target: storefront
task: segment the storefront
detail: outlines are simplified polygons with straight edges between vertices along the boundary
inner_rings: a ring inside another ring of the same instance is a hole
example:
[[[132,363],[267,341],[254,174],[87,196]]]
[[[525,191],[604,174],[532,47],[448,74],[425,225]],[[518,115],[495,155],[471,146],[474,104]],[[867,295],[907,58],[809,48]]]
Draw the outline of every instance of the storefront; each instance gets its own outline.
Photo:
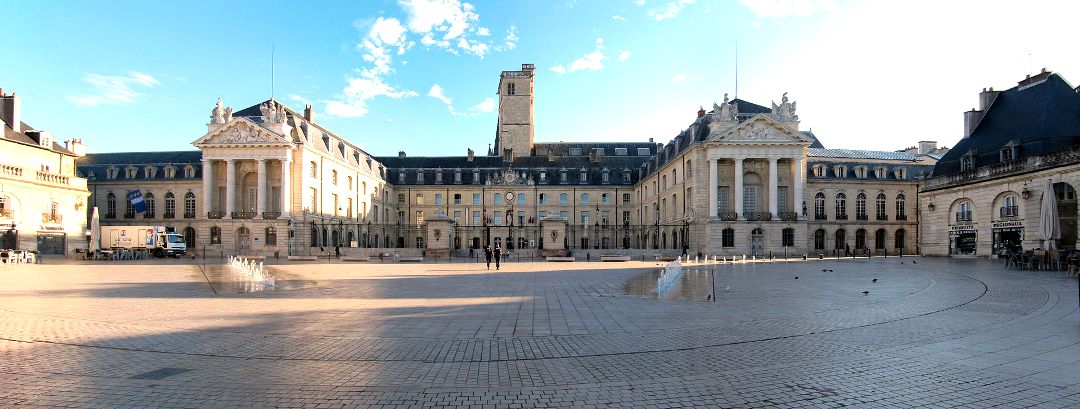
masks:
[[[954,225],[950,226],[949,241],[950,242],[949,251],[950,255],[976,255],[977,233],[976,227],[972,225]]]
[[[37,233],[37,250],[40,254],[61,255],[66,255],[66,234],[61,226],[44,225]]]
[[[992,240],[994,255],[1002,256],[1010,252],[1016,253],[1022,251],[1022,244],[1024,237],[1024,229],[1022,221],[1000,221],[992,223]]]
[[[13,223],[0,225],[0,249],[18,249],[18,231]]]

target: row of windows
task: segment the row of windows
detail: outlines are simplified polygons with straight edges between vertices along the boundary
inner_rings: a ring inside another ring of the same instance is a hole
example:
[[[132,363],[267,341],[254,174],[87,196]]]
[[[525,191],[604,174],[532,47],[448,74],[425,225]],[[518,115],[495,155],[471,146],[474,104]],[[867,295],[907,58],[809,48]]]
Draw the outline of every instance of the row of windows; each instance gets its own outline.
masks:
[[[854,247],[847,240],[847,232],[843,229],[838,229],[833,234],[833,249],[848,252],[852,250],[861,250],[868,249],[867,236],[867,231],[864,229],[859,229],[855,231]],[[885,229],[877,229],[874,234],[874,249],[878,250],[882,250],[886,249],[887,233]],[[824,229],[817,229],[814,233],[814,250],[822,250],[826,249],[826,233]],[[894,234],[894,242],[893,249],[905,249],[906,233],[906,229],[897,229]]]
[[[492,203],[496,205],[501,205],[508,202],[504,199],[506,197],[504,193],[492,193]],[[518,205],[527,205],[527,194],[523,193],[516,193],[514,196],[514,202]],[[592,200],[592,196],[588,193],[582,193],[579,197],[578,204],[590,204]],[[537,198],[539,204],[543,205],[548,204],[550,195],[546,193],[539,193]],[[420,205],[426,204],[426,197],[424,193],[415,193],[415,204]],[[444,194],[435,192],[433,205],[444,205]],[[475,205],[482,205],[482,197],[480,193],[472,193],[471,203]],[[611,194],[605,193],[600,195],[599,204],[611,204]],[[569,193],[559,193],[559,204],[564,205],[569,204]],[[452,194],[452,204],[457,205],[462,205],[463,194]],[[622,202],[626,204],[630,203],[631,197],[629,193],[622,194]],[[398,203],[404,203],[405,199],[405,193],[399,193],[398,198]]]
[[[145,205],[144,218],[156,218],[157,203],[155,195],[151,192],[147,192],[142,196]],[[191,192],[187,192],[184,197],[184,218],[196,218],[196,199],[195,194]],[[167,192],[164,197],[164,218],[176,218],[176,196],[171,192]],[[116,218],[117,212],[117,199],[115,194],[110,192],[106,195],[105,218]],[[129,201],[125,200],[125,205],[124,218],[134,218],[136,212],[133,204]]]
[[[427,183],[426,174],[433,171],[417,170],[415,174],[415,182],[419,184]],[[541,169],[538,173],[538,179],[536,182],[540,184],[546,184],[552,182],[548,177],[548,172]],[[601,170],[601,183],[607,184],[611,182],[610,170],[605,168]],[[434,171],[433,184],[444,184],[443,171]],[[588,182],[588,174],[587,170],[583,168],[579,173],[578,182],[584,184]],[[559,178],[558,183],[565,184],[570,183],[568,174],[565,170],[559,172]],[[453,183],[458,184],[462,183],[462,170],[455,170],[453,173]],[[481,184],[483,181],[478,170],[473,170],[472,184]],[[628,169],[622,172],[622,178],[621,183],[630,183],[631,179],[631,173]],[[398,171],[398,183],[403,184],[407,183],[406,171]]]
[[[479,226],[484,225],[493,225],[497,226],[508,225],[524,226],[528,224],[534,224],[548,216],[548,211],[538,211],[537,219],[527,215],[527,211],[508,211],[493,211],[488,215],[479,211],[471,211],[471,217],[465,225]],[[579,223],[583,225],[590,223],[590,211],[580,211],[576,222],[568,218],[569,213],[564,210],[551,212],[556,214],[572,223]],[[599,211],[600,219],[593,221],[607,228],[613,222],[610,211]],[[452,219],[458,224],[463,224],[463,211],[455,210],[452,214]],[[425,211],[415,211],[415,221],[417,225],[422,225],[425,219]],[[630,224],[631,211],[622,211],[622,224]],[[399,223],[404,217],[404,211],[399,211]],[[464,214],[468,216],[468,210]]]
[[[848,219],[847,206],[847,196],[843,193],[838,193],[835,197],[835,219],[844,220]],[[816,220],[824,220],[827,218],[826,213],[826,198],[823,192],[818,192],[815,196],[814,212]],[[877,220],[887,220],[887,196],[883,193],[879,193],[875,200],[875,215]],[[859,193],[855,200],[856,220],[867,220],[867,198],[865,194]],[[897,220],[906,220],[906,197],[903,193],[896,195],[895,202],[895,216]]]
[[[870,168],[864,165],[853,166],[851,170],[855,177],[859,179],[866,179],[870,174]],[[819,163],[811,166],[811,172],[814,177],[823,177],[827,176],[827,165]],[[848,165],[832,165],[833,176],[839,178],[846,178],[849,171]],[[889,171],[884,167],[877,167],[873,169],[873,174],[876,179],[888,179]],[[907,169],[904,167],[897,167],[892,170],[892,174],[895,179],[907,179]]]
[[[310,164],[310,171],[309,176],[316,179],[319,177],[318,172],[318,166],[316,162],[312,161]],[[336,186],[339,184],[338,170],[330,170],[330,184]],[[346,188],[351,191],[354,187],[352,176],[346,176]],[[360,183],[358,187],[361,194],[367,194],[367,183],[365,181]],[[374,194],[378,195],[378,190],[376,189]]]
[[[153,179],[157,177],[158,171],[158,167],[149,165],[142,168],[144,174],[144,178],[149,179]],[[171,165],[167,165],[162,168],[165,178],[171,179],[176,177],[177,167]],[[125,179],[135,179],[138,175],[139,169],[134,166],[124,167]],[[106,169],[106,177],[109,179],[118,179],[120,168],[115,166],[111,166]],[[185,178],[194,178],[196,173],[196,168],[192,165],[186,165],[183,169]],[[94,177],[93,172],[88,177]]]

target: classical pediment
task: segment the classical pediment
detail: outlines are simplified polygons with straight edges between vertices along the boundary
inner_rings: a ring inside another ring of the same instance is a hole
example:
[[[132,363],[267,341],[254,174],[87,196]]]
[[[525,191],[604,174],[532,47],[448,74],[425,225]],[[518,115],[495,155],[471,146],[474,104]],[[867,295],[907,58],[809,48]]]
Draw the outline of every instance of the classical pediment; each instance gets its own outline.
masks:
[[[244,118],[236,118],[211,132],[194,142],[193,145],[197,146],[220,145],[285,145],[290,143],[287,139]]]
[[[762,114],[749,119],[733,127],[721,130],[717,129],[712,131],[706,139],[707,142],[750,144],[756,143],[775,144],[807,144],[812,143],[805,135],[778,121],[766,115]]]

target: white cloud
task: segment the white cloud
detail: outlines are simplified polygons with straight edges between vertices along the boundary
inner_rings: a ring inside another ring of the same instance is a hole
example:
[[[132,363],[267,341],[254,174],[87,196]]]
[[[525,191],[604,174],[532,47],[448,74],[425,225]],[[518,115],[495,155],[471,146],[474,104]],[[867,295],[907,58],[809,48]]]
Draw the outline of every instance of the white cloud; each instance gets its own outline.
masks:
[[[809,16],[822,11],[828,11],[835,10],[837,6],[835,0],[740,0],[741,4],[749,9],[759,18],[781,18],[795,16]]]
[[[642,6],[645,4],[645,0],[634,0],[634,4],[638,6]]]
[[[551,71],[561,74],[568,72],[583,71],[598,71],[604,68],[603,61],[609,58],[603,54],[604,47],[603,44],[603,38],[596,38],[596,49],[571,62],[567,67],[562,64],[557,64],[551,68]]]
[[[679,73],[672,77],[672,81],[677,82],[681,82],[686,80],[686,75],[682,73]]]
[[[479,36],[488,36],[491,34],[490,29],[489,29],[485,27],[481,27],[477,29],[476,34]]]
[[[686,5],[693,4],[695,0],[678,0],[674,1],[671,1],[665,4],[655,8],[652,8],[646,11],[646,15],[658,21],[667,20],[673,18],[682,11]]]
[[[495,102],[492,97],[488,97],[469,109],[477,112],[488,113],[494,112]]]
[[[518,39],[517,32],[517,26],[511,25],[508,29],[505,37],[504,38],[504,44],[500,46],[495,47],[496,51],[500,51],[511,50],[515,49],[517,44]]]
[[[152,87],[160,85],[159,81],[150,75],[134,71],[129,71],[127,76],[120,75],[112,76],[97,74],[89,74],[84,77],[84,81],[96,88],[98,94],[86,95],[67,96],[68,101],[77,106],[91,106],[104,105],[127,104],[135,102],[141,94],[135,91],[132,87]]]
[[[475,11],[475,7],[469,3],[462,3],[458,0],[403,0],[399,3],[408,15],[407,24],[410,31],[425,35],[421,42],[426,46],[436,46],[452,53],[456,53],[459,49],[471,54],[483,57],[491,47],[491,43],[485,43],[469,38],[473,36],[481,37],[490,35],[490,28],[474,26],[479,20],[479,14]],[[455,41],[456,49],[450,47],[451,40],[461,39],[466,41]]]
[[[451,111],[453,111],[452,105],[453,105],[452,99],[446,96],[443,92],[442,87],[438,84],[434,84],[430,89],[427,95],[435,98],[441,101],[450,108]]]
[[[626,51],[624,50],[619,54],[618,59],[621,62],[626,61],[631,56],[631,52],[630,51]]]
[[[309,105],[311,104],[310,100],[304,97],[294,94],[288,94],[287,97],[288,100],[292,101],[304,106]]]
[[[612,15],[612,20],[619,21],[625,21],[627,20],[623,17],[619,15],[614,15],[613,17]]]

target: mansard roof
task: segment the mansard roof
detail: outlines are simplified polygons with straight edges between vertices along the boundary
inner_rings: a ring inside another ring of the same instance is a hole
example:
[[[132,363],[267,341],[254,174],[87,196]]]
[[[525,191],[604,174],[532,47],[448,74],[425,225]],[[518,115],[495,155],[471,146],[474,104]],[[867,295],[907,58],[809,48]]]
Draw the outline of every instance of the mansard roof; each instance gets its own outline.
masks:
[[[36,140],[27,133],[33,133],[33,131],[22,132],[16,131],[9,125],[0,120],[3,130],[2,135],[3,139],[20,144],[38,147],[44,149],[49,149],[55,152],[71,156],[75,156],[75,154],[54,140],[50,149],[40,146]],[[28,130],[33,130],[33,128],[24,122],[20,121],[21,129]]]
[[[969,137],[960,140],[937,164],[934,171],[934,177],[960,173],[960,161],[963,156],[972,155],[976,168],[1003,162],[999,151],[1008,144],[1016,148],[1017,159],[1046,154],[1071,148],[1080,145],[1080,94],[1057,73],[1045,73],[1022,82],[1018,85],[1003,92],[987,107],[983,117]]]
[[[110,167],[116,167],[122,171],[129,166],[135,166],[138,170],[134,179],[139,180],[147,180],[143,167],[148,166],[154,166],[160,168],[153,180],[162,180],[167,179],[163,170],[164,166],[171,165],[177,167],[177,179],[183,178],[183,167],[190,165],[195,168],[194,179],[202,178],[202,151],[198,150],[193,151],[129,152],[121,152],[89,154],[77,160],[76,168],[81,176],[88,177],[92,172],[99,181],[106,178],[106,170]],[[131,180],[124,177],[122,172],[115,180]]]
[[[564,170],[568,173],[566,185],[629,185],[637,182],[637,169],[645,158],[632,156],[599,156],[594,163],[587,156],[555,156],[553,161],[546,156],[517,157],[511,162],[506,162],[499,156],[475,156],[471,162],[466,156],[412,157],[379,157],[375,158],[388,167],[386,181],[395,185],[447,185],[454,184],[454,172],[459,169],[463,172],[461,184],[476,184],[483,183],[496,172],[503,172],[509,169],[519,174],[523,172],[540,185],[559,185],[559,172]],[[626,170],[630,170],[630,180],[623,182],[622,172]],[[434,174],[439,171],[443,172],[442,181],[437,183]],[[586,173],[586,182],[581,184],[580,173],[584,169]],[[416,176],[419,171],[425,174],[423,182],[419,182]],[[606,169],[610,177],[607,183],[603,182],[603,174]],[[473,170],[479,171],[480,180],[473,180]],[[399,179],[399,172],[405,172],[405,179],[403,183]],[[540,172],[546,172],[545,181],[540,178]]]
[[[807,155],[809,157],[858,159],[877,160],[916,161],[920,160],[919,156],[904,152],[842,149],[833,149],[813,148],[808,148]]]

